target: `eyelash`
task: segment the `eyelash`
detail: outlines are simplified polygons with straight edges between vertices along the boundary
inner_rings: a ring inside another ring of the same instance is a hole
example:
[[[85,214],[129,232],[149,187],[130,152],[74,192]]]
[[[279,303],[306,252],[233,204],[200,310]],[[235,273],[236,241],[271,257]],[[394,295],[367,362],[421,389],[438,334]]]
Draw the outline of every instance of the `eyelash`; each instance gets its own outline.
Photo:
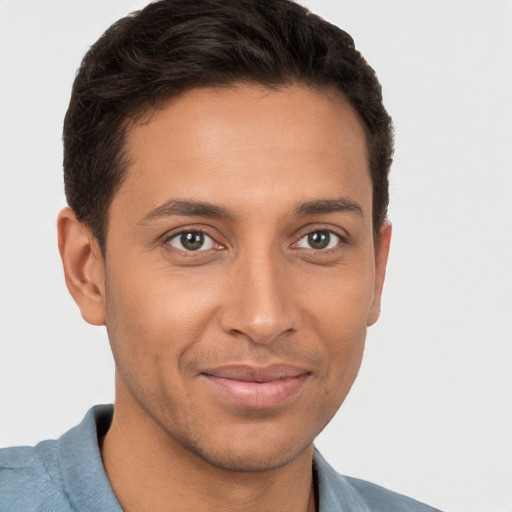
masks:
[[[214,251],[220,250],[226,247],[215,240],[207,231],[197,227],[188,229],[183,229],[170,235],[165,237],[163,241],[168,250],[173,250],[178,251],[182,254],[193,257]],[[299,251],[311,251],[312,253],[326,255],[331,253],[337,249],[341,245],[348,243],[347,237],[340,234],[329,228],[317,227],[317,228],[303,232],[300,237],[295,242],[291,244],[292,249]],[[169,242],[189,234],[196,235],[201,235],[210,241],[211,246],[204,249],[201,247],[196,250],[183,248],[183,243],[179,242],[182,247],[176,247]],[[324,233],[335,238],[335,244],[330,247],[331,239],[326,247],[317,249],[310,247],[303,247],[298,244],[308,237],[319,233]]]
[[[327,252],[331,251],[340,245],[343,241],[342,237],[336,233],[330,230],[324,229],[316,229],[303,235],[295,244],[300,249],[310,249],[316,252]],[[326,247],[304,247],[299,245],[302,240],[307,240],[307,242],[310,246],[317,241],[315,241],[310,238],[314,235],[321,235],[319,243],[321,244],[326,241]],[[327,236],[325,241],[324,235],[328,235]]]
[[[209,252],[213,250],[217,250],[224,247],[220,244],[211,236],[205,231],[199,228],[194,228],[192,229],[183,229],[169,236],[165,237],[164,244],[172,248],[188,255],[194,255]],[[173,246],[170,242],[173,240],[182,238],[185,235],[190,235],[188,234],[197,235],[201,235],[206,238],[210,240],[212,246],[205,249],[199,248],[196,250],[191,249],[187,249],[183,247],[183,243],[180,242],[183,248]]]

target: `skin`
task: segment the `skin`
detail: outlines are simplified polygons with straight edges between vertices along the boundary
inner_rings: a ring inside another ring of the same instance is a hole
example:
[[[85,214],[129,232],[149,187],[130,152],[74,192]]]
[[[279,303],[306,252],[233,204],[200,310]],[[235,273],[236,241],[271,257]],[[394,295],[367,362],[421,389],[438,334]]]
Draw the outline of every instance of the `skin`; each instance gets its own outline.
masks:
[[[219,89],[200,89],[187,92],[129,129],[127,148],[131,163],[127,177],[111,203],[105,260],[89,230],[78,222],[69,208],[59,216],[59,242],[68,287],[87,322],[107,327],[116,365],[116,396],[113,423],[102,443],[102,457],[113,488],[124,510],[178,510],[309,511],[315,509],[311,470],[312,443],[343,402],[357,374],[362,357],[367,327],[378,319],[391,231],[390,224],[384,224],[376,247],[372,227],[372,189],[363,130],[357,115],[338,92],[295,86],[272,91],[256,86],[235,86]],[[207,373],[212,369],[236,364],[264,368],[276,364],[291,365],[305,372],[293,393],[275,405],[241,404],[224,394]],[[180,234],[204,237],[198,250],[187,250]],[[312,243],[311,235],[330,239],[326,250]]]

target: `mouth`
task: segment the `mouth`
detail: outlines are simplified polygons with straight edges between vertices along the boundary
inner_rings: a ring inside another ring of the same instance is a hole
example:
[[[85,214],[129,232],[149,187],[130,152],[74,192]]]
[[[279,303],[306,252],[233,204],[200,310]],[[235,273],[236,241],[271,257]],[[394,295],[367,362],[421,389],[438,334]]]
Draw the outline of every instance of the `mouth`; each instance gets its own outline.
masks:
[[[302,389],[311,373],[305,369],[296,366],[282,365],[275,365],[264,367],[258,367],[246,365],[235,365],[205,370],[202,375],[211,386],[214,392],[236,405],[248,408],[259,409],[275,407],[297,395]]]

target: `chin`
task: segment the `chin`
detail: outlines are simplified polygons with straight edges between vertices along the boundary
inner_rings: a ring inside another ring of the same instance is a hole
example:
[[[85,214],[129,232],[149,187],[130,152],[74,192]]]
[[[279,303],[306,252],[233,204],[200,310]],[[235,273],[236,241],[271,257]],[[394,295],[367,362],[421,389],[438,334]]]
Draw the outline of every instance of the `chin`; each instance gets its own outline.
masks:
[[[289,454],[270,452],[269,450],[263,449],[263,450],[239,453],[231,452],[224,452],[222,453],[216,452],[195,451],[197,455],[214,467],[228,471],[240,473],[246,473],[270,471],[285,466],[293,461],[300,453]]]
[[[192,452],[202,460],[214,467],[228,471],[243,473],[270,471],[285,466],[294,460],[307,449],[311,447],[313,440],[299,442],[279,440],[271,436],[264,438],[260,435],[256,441],[253,436],[246,436],[237,439],[226,432],[223,442],[207,445],[188,440],[184,444],[185,448]]]

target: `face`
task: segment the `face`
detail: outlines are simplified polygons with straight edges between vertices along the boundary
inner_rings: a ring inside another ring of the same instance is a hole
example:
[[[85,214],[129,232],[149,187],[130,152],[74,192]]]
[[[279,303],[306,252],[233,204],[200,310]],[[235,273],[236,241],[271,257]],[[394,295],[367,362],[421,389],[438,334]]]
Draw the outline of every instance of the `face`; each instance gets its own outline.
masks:
[[[281,467],[309,447],[343,402],[359,370],[367,327],[377,316],[388,244],[375,248],[372,229],[372,192],[363,131],[356,114],[337,92],[294,87],[273,91],[258,87],[243,86],[220,89],[191,90],[130,128],[126,147],[132,163],[126,178],[111,204],[105,266],[105,319],[117,367],[116,412],[144,416],[172,441],[213,465],[241,472]]]

